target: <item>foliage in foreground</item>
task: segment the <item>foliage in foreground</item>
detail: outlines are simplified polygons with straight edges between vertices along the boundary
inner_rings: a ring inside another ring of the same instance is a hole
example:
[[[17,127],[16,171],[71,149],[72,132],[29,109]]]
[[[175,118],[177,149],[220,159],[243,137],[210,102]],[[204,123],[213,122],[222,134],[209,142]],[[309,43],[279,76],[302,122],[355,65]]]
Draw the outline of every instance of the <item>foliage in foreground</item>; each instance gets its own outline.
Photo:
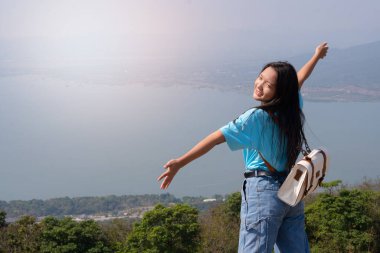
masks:
[[[0,230],[0,253],[20,252],[21,253],[26,252],[31,253],[35,253],[39,252],[40,248],[40,244],[41,226],[36,223],[35,217],[29,216],[24,216],[14,223],[7,225],[6,223]]]
[[[46,217],[41,224],[42,229],[41,238],[41,244],[40,253],[66,253],[77,252],[100,253],[106,253],[111,251],[107,244],[107,242],[98,224],[93,220],[88,220],[80,222],[76,222],[71,218],[67,217],[60,220],[53,217]]]
[[[52,217],[45,218],[41,223],[37,223],[34,217],[30,216],[24,216],[23,218],[1,229],[0,238],[0,252],[29,253],[86,253],[106,253],[111,251],[107,245],[107,241],[102,232],[99,225],[95,221],[91,220],[77,222],[68,217],[60,220]]]
[[[202,240],[200,252],[203,253],[212,253],[216,252],[221,253],[235,253],[238,246],[238,240],[240,224],[241,193],[237,192],[232,194],[226,199],[225,203],[214,208],[205,213],[200,217],[201,231],[201,238]]]
[[[336,193],[331,192],[320,194],[314,202],[307,206],[305,211],[306,217],[306,227],[313,253],[314,252],[380,252],[380,243],[379,239],[380,233],[380,213],[379,208],[380,196],[379,192],[355,189],[351,190],[346,189],[342,189]]]
[[[26,252],[30,253],[39,252],[68,252],[72,253],[93,252],[115,252],[119,253],[134,252],[144,252],[148,253],[159,252],[216,252],[225,253],[236,252],[239,232],[239,217],[241,204],[240,193],[233,193],[222,203],[199,215],[196,208],[180,204],[169,207],[158,205],[153,210],[146,212],[142,219],[132,227],[130,221],[122,220],[114,220],[106,224],[99,224],[92,220],[77,222],[69,218],[60,219],[48,217],[38,223],[34,217],[26,216],[11,224],[5,222],[5,212],[0,212],[0,253],[7,253]],[[376,185],[366,182],[355,189],[349,189],[340,186],[340,181],[324,184],[326,192],[314,196],[308,199],[306,207],[306,225],[312,252],[380,252],[380,202],[379,181]]]
[[[198,210],[187,205],[179,204],[172,207],[165,207],[161,205],[157,205],[154,209],[146,213],[145,214],[141,221],[135,224],[134,228],[127,239],[126,247],[118,251],[121,252],[134,252],[138,253],[142,252],[157,253],[169,253],[174,252],[181,253],[194,252],[198,249],[200,238],[200,227],[198,221]]]

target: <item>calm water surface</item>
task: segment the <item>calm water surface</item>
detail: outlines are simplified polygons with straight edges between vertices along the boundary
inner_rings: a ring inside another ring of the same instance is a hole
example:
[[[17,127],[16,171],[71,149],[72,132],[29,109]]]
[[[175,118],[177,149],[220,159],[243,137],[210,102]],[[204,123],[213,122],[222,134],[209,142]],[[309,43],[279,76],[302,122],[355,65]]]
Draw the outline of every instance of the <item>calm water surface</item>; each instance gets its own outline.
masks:
[[[171,84],[164,86],[94,84],[74,82],[36,76],[13,76],[0,78],[0,173],[0,200],[83,196],[161,193],[156,178],[163,171],[162,166],[169,159],[180,155],[206,136],[254,105],[251,95],[207,89],[199,89]],[[380,103],[316,103],[305,101],[304,110],[307,120],[307,134],[311,147],[326,146],[331,156],[331,162],[327,180],[341,179],[347,183],[358,183],[365,177],[372,178],[380,176],[378,165],[380,135],[380,119],[376,116],[380,110]],[[189,195],[193,196],[231,193],[240,189],[243,167],[241,152],[230,152],[226,145],[221,145],[180,172],[168,190],[177,196]]]

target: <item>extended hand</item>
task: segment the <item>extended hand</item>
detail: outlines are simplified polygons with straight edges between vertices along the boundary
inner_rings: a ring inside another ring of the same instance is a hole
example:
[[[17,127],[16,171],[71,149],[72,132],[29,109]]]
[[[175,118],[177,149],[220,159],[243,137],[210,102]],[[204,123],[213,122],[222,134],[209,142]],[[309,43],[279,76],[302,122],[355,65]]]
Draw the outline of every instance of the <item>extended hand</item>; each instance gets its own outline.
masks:
[[[166,168],[166,171],[159,176],[157,180],[159,181],[162,179],[164,179],[160,187],[162,189],[167,189],[174,177],[182,166],[180,166],[179,162],[177,159],[173,159],[169,161],[162,167]]]
[[[224,142],[225,142],[225,138],[220,130],[216,130],[216,131],[212,133],[202,140],[197,144],[189,151],[185,154],[179,158],[168,161],[163,167],[167,170],[159,176],[157,180],[159,181],[162,179],[164,179],[160,187],[162,189],[167,189],[174,177],[181,168],[192,161],[200,157],[205,154],[215,146]]]
[[[318,58],[319,59],[323,59],[327,54],[327,53],[329,46],[328,48],[328,43],[326,42],[323,43],[317,46],[316,51],[315,49],[315,54]]]

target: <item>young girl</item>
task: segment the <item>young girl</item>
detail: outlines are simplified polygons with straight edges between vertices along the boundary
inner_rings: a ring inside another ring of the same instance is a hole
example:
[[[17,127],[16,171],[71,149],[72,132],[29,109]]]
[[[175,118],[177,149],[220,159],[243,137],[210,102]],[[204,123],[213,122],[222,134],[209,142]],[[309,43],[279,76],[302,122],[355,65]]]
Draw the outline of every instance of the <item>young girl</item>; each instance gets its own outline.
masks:
[[[299,91],[303,83],[310,75],[318,61],[326,56],[328,48],[327,43],[322,43],[317,47],[313,56],[297,73],[292,65],[286,62],[274,62],[266,64],[254,83],[253,98],[262,104],[247,111],[231,122],[206,137],[180,158],[169,160],[163,167],[167,170],[159,176],[158,180],[164,179],[160,189],[167,189],[177,172],[187,164],[203,155],[217,145],[226,142],[231,150],[242,149],[245,163],[245,178],[242,188],[241,222],[239,238],[239,252],[271,252],[276,243],[276,251],[285,252],[310,252],[304,226],[304,205],[302,201],[295,207],[288,206],[277,198],[277,192],[285,178],[287,172],[295,163],[302,145],[303,126],[304,116],[302,112],[302,99]]]

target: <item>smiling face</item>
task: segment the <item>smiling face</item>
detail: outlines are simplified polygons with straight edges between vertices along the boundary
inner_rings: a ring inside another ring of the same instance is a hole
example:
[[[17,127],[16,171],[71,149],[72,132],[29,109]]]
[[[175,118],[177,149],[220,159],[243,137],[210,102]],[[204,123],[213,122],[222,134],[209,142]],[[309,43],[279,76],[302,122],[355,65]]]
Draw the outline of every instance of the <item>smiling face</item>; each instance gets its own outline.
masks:
[[[267,67],[266,69],[261,72],[255,81],[254,84],[253,98],[258,101],[260,101],[264,103],[268,102],[274,98],[276,90],[277,72],[271,67]]]

